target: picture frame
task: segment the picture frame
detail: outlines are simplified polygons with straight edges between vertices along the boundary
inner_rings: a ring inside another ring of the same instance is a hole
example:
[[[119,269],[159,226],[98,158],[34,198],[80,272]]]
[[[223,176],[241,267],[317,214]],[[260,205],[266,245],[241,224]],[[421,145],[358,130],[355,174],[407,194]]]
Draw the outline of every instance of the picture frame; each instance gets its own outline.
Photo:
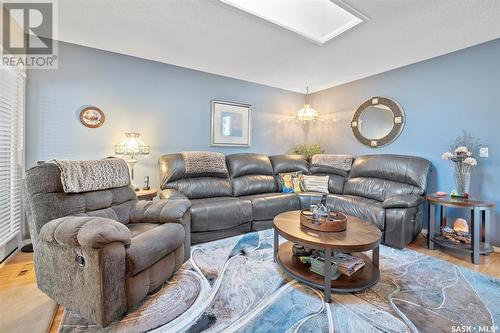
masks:
[[[218,100],[211,100],[211,146],[244,147],[251,147],[251,105],[247,104]]]

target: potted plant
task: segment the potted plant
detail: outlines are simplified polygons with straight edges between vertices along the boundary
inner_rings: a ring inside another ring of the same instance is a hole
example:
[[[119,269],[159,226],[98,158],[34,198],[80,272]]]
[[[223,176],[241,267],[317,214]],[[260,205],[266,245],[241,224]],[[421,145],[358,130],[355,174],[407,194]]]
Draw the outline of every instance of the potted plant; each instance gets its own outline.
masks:
[[[325,152],[319,144],[300,144],[291,149],[291,153],[294,154],[303,155],[310,161],[313,155],[319,154],[323,154]]]

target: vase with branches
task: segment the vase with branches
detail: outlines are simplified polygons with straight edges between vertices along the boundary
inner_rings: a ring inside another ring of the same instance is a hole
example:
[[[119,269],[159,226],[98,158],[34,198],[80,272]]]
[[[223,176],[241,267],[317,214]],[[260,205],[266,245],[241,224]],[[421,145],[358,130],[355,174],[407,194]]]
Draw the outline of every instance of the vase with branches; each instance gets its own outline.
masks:
[[[472,169],[478,164],[474,154],[479,150],[480,144],[479,139],[473,138],[468,132],[464,130],[462,136],[458,137],[450,147],[450,151],[446,152],[442,154],[442,159],[450,161],[452,163],[454,170],[454,177],[456,189],[450,194],[455,197],[459,197],[468,198],[469,196],[470,178]]]

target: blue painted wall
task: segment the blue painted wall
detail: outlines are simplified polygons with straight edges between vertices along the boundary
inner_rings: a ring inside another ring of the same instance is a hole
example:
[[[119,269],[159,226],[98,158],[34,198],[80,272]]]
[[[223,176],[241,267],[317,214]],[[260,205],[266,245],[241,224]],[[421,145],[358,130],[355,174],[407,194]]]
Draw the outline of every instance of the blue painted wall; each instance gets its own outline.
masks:
[[[322,113],[322,121],[306,126],[294,123],[292,116],[304,103],[304,95],[262,85],[71,44],[59,43],[59,70],[28,70],[26,121],[26,167],[34,165],[36,161],[53,158],[86,159],[113,155],[113,146],[123,138],[125,131],[137,131],[152,148],[152,155],[140,159],[137,169],[137,179],[141,180],[145,174],[152,176],[153,186],[158,184],[157,160],[160,154],[185,150],[213,150],[229,153],[247,151],[275,154],[287,152],[292,146],[305,140],[322,144],[328,152],[357,154],[376,153],[398,153],[422,156],[431,160],[435,167],[430,184],[430,191],[440,190],[449,191],[453,188],[452,168],[448,163],[440,160],[441,153],[447,150],[450,143],[464,129],[468,129],[490,149],[490,158],[478,160],[480,164],[473,175],[471,192],[476,195],[498,200],[500,196],[500,102],[500,39],[487,43],[312,94],[308,101]],[[350,128],[350,120],[355,109],[365,100],[376,95],[391,97],[398,101],[404,109],[407,117],[405,129],[397,141],[387,147],[376,149],[365,147],[356,141]],[[252,104],[253,116],[252,131],[253,143],[251,148],[214,148],[209,146],[210,99],[220,99]],[[86,129],[78,122],[78,109],[84,105],[96,105],[105,112],[107,119],[103,127],[96,129]],[[500,226],[495,229],[495,243],[500,245]],[[497,220],[500,225],[500,216],[497,210]]]
[[[489,147],[490,158],[478,158],[479,165],[473,172],[471,184],[471,193],[475,196],[493,199],[500,203],[500,38],[493,41],[397,69],[315,93],[309,96],[309,102],[324,115],[324,121],[313,125],[309,132],[309,142],[320,142],[329,152],[358,154],[377,153],[397,153],[422,156],[432,161],[434,168],[431,178],[430,191],[440,190],[450,192],[453,188],[452,166],[447,162],[440,159],[441,154],[449,149],[450,143],[465,129],[471,131],[472,135],[480,138],[483,145]],[[400,103],[406,114],[406,125],[400,137],[393,143],[386,147],[374,149],[363,146],[355,139],[350,128],[350,120],[357,107],[372,96],[384,96],[392,98]],[[496,245],[500,245],[500,209],[497,208],[496,220],[497,224],[494,237]]]
[[[138,158],[139,162],[136,169],[136,180],[139,185],[145,175],[150,175],[154,186],[158,185],[158,158],[161,154],[186,150],[213,150],[227,153],[244,152],[261,152],[275,154],[287,152],[294,144],[303,142],[302,127],[292,123],[288,128],[281,123],[304,105],[304,95],[271,87],[133,57],[65,43],[59,43],[59,70],[28,70],[27,77],[26,137],[26,167],[34,166],[37,160],[56,159],[91,159],[114,155],[114,145],[123,140],[125,131],[140,132],[143,140],[151,146],[151,155]],[[252,104],[252,146],[248,148],[220,148],[210,147],[210,132],[211,98]],[[93,105],[102,109],[106,116],[106,122],[100,129],[89,129],[80,124],[78,117],[80,108],[85,105]]]

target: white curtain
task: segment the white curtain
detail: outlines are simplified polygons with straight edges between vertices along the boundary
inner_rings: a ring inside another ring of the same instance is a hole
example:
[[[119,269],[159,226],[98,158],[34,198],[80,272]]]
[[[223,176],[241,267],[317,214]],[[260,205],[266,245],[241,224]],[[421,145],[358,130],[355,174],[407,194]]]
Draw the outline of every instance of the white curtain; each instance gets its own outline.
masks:
[[[17,236],[23,219],[22,206],[22,187],[24,152],[24,139],[23,135],[24,129],[24,108],[25,74],[23,70],[17,67],[8,67],[0,64],[0,260],[2,260],[13,250],[17,247]]]

